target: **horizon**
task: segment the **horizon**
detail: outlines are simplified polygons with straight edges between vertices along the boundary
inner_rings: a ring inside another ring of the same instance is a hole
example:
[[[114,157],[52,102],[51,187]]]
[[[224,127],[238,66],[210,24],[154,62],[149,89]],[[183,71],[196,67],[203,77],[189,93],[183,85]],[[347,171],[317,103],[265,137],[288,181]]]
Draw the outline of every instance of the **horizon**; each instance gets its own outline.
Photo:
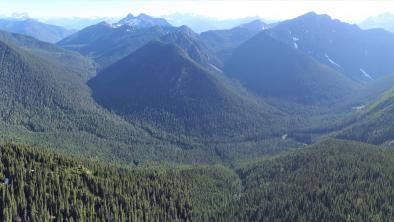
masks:
[[[67,0],[50,1],[48,0],[40,0],[34,1],[34,4],[26,0],[15,0],[11,2],[4,2],[0,3],[0,15],[3,17],[12,17],[18,15],[26,14],[31,18],[37,19],[76,18],[121,18],[129,14],[137,15],[143,13],[156,17],[165,17],[177,14],[202,16],[220,20],[235,19],[257,16],[262,19],[273,20],[284,20],[296,17],[312,11],[318,14],[326,14],[334,19],[338,19],[350,23],[356,23],[361,22],[370,17],[379,15],[388,12],[394,14],[394,2],[388,1],[327,1],[323,0],[315,1],[311,0],[295,1],[248,1],[248,5],[243,1],[210,1],[206,0],[190,1],[186,1],[170,0],[166,1],[148,0],[139,1],[133,0],[115,0],[111,1],[97,0],[65,1]],[[224,8],[227,10],[216,10],[219,8]],[[283,8],[284,3],[287,7]]]

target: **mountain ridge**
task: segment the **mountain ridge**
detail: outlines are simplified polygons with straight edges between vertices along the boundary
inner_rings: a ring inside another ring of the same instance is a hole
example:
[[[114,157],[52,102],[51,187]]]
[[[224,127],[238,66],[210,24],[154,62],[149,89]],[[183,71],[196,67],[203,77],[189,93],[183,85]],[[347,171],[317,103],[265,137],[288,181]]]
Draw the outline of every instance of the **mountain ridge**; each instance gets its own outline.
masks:
[[[114,109],[123,114],[134,116],[147,115],[160,124],[160,118],[171,119],[178,125],[170,130],[178,128],[185,134],[200,134],[204,135],[215,134],[229,134],[233,128],[236,132],[242,128],[253,128],[257,127],[256,123],[251,123],[259,119],[252,120],[246,116],[271,115],[258,110],[258,103],[246,100],[241,96],[218,74],[211,73],[189,58],[185,51],[173,44],[153,41],[117,63],[104,70],[88,83],[93,90],[93,95],[99,103],[110,109]],[[227,125],[228,133],[220,123]],[[166,122],[161,127],[172,123]],[[241,115],[246,120],[242,121]]]
[[[51,43],[55,43],[61,40],[75,32],[75,30],[69,30],[62,27],[43,23],[33,19],[27,18],[23,19],[19,19],[15,20],[9,19],[0,19],[0,29],[6,31],[31,36],[40,40]]]

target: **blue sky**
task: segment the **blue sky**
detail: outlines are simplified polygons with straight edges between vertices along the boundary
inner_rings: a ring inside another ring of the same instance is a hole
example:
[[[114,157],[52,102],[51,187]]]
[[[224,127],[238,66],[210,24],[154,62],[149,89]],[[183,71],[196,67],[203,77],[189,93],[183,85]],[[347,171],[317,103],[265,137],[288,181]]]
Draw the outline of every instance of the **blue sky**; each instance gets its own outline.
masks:
[[[360,21],[367,17],[389,11],[394,13],[394,1],[350,1],[308,0],[304,1],[290,0],[271,1],[267,0],[255,1],[196,0],[192,1],[172,0],[0,0],[0,15],[10,15],[13,13],[21,13],[26,12],[32,17],[91,17],[95,16],[102,17],[122,17],[129,13],[138,14],[142,12],[155,16],[162,16],[178,12],[183,13],[190,13],[219,18],[235,18],[251,16],[259,16],[263,18],[283,19],[297,16],[313,10],[319,13],[325,13],[337,18],[347,21]]]

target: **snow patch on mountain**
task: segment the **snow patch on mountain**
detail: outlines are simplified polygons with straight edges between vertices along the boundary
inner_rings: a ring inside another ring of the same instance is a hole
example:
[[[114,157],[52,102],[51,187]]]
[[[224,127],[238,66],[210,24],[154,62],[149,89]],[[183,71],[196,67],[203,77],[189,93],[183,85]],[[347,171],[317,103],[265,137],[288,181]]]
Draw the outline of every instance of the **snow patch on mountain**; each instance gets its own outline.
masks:
[[[328,56],[328,54],[325,54],[325,56],[330,63],[340,68],[342,68],[342,67]]]
[[[136,18],[127,18],[121,21],[123,22],[119,23],[122,25],[137,26],[141,23],[141,20]]]
[[[370,76],[372,75],[369,75],[366,71],[361,68],[360,67],[360,72],[367,78],[371,80],[372,80],[374,79]]]
[[[365,105],[362,105],[358,106],[352,107],[353,110],[361,110],[365,108]]]
[[[223,71],[219,68],[216,66],[212,64],[210,64],[211,67],[217,71],[221,73],[223,73]]]
[[[294,48],[297,49],[299,48],[297,42],[298,40],[299,42],[299,38],[295,37],[292,37],[293,43]]]

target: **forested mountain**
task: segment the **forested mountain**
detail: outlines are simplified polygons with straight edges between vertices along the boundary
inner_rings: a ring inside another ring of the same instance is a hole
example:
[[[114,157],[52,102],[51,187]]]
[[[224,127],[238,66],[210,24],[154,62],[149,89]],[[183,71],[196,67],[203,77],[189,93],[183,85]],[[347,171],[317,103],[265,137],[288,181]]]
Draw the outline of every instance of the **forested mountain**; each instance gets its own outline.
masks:
[[[222,209],[218,216],[212,217],[212,221],[357,221],[393,221],[393,193],[392,189],[394,166],[394,155],[393,150],[360,143],[334,140],[329,140],[317,144],[309,148],[285,155],[246,165],[237,170],[243,185],[243,191],[238,199]]]
[[[281,114],[268,105],[264,106],[251,97],[247,97],[234,86],[217,73],[209,71],[193,61],[185,51],[173,44],[155,41],[150,43],[118,62],[104,70],[89,82],[92,89],[94,98],[101,104],[109,109],[132,119],[144,119],[162,128],[179,133],[185,133],[190,135],[217,136],[243,134],[254,131],[262,132],[266,124],[273,124],[272,120],[276,119]]]
[[[270,27],[266,24],[259,20],[254,20],[254,21],[240,25],[231,29],[225,30],[214,30],[208,31],[201,33],[201,38],[209,47],[213,49],[222,60],[226,60],[231,54],[234,49],[243,43],[247,40],[251,38],[259,32]]]
[[[93,100],[90,90],[84,82],[94,74],[94,64],[77,53],[71,52],[26,36],[3,32],[0,38],[4,40],[2,58],[3,64],[1,68],[3,81],[2,90],[2,119],[0,127],[4,132],[0,137],[0,141],[12,141],[20,143],[31,143],[54,148],[66,153],[75,153],[97,159],[134,165],[131,161],[178,162],[192,162],[213,163],[251,155],[250,150],[258,150],[259,154],[274,153],[286,148],[288,144],[293,144],[292,140],[284,141],[277,139],[273,143],[283,144],[276,148],[270,142],[265,142],[271,134],[282,135],[283,127],[279,120],[284,115],[267,105],[263,105],[245,92],[230,84],[218,72],[207,71],[189,58],[183,49],[181,57],[185,57],[192,67],[215,84],[225,93],[214,99],[226,97],[225,101],[218,100],[213,106],[224,110],[217,114],[213,113],[214,109],[204,106],[204,101],[191,101],[190,104],[203,104],[195,110],[208,109],[212,115],[182,120],[166,127],[169,131],[156,128],[156,126],[163,126],[164,122],[152,122],[153,118],[146,115],[126,121],[121,117],[104,109]],[[171,134],[175,131],[201,136],[203,133],[216,140],[213,135],[220,135],[227,138],[224,143],[204,144],[201,140],[178,134]],[[185,122],[197,122],[203,118],[212,120],[209,125],[199,122],[196,126],[190,125],[185,129]],[[211,135],[202,131],[203,127],[208,128],[216,133]],[[230,138],[237,141],[237,145],[228,145]],[[271,144],[263,149],[256,148],[267,143]],[[269,125],[276,129],[266,130],[265,125]],[[253,138],[251,143],[243,141],[246,138]],[[161,61],[160,54],[155,54],[160,58],[153,62]],[[186,86],[193,86],[194,82],[190,82]],[[220,106],[226,103],[230,108]],[[201,91],[193,87],[194,92]],[[227,137],[234,134],[238,137]]]
[[[365,30],[324,15],[309,13],[299,17],[270,25],[257,20],[226,30],[213,30],[198,34],[186,26],[173,27],[164,19],[141,14],[137,16],[130,15],[113,24],[104,22],[90,26],[54,44],[19,34],[0,30],[0,221],[258,221],[394,221],[394,194],[392,190],[394,167],[394,87],[394,34],[381,29]],[[50,39],[54,35],[43,33]]]
[[[33,37],[42,41],[53,43],[57,42],[61,40],[75,32],[74,30],[69,30],[59,26],[51,25],[40,22],[36,20],[26,18],[28,19],[0,19],[0,29],[8,32],[17,33]]]
[[[8,145],[1,145],[0,150],[0,210],[0,220],[8,222],[15,221],[155,221],[207,221],[208,217],[236,197],[240,185],[237,175],[230,170],[220,166],[198,166],[160,167],[128,169],[113,167],[94,162],[90,162],[56,155],[32,147]]]
[[[54,146],[64,151],[95,156],[101,158],[116,159],[120,160],[123,156],[130,161],[129,155],[134,152],[139,152],[147,146],[155,150],[159,144],[166,144],[165,140],[159,143],[143,129],[127,122],[116,116],[107,112],[96,104],[90,95],[90,91],[84,80],[76,76],[59,66],[19,48],[1,42],[0,52],[0,70],[1,90],[0,101],[1,105],[0,115],[1,119],[0,126],[6,133],[2,134],[1,141],[10,140],[24,143],[28,142]],[[169,144],[168,149],[174,149]],[[103,147],[98,150],[98,146]]]
[[[214,166],[140,167],[129,169],[105,165],[100,163],[52,154],[37,148],[7,144],[0,146],[0,204],[1,208],[0,217],[1,221],[44,221],[48,220],[71,221],[153,221],[157,220],[166,221],[345,221],[349,220],[362,221],[389,221],[393,218],[392,199],[392,192],[394,157],[393,150],[360,143],[334,140],[328,140],[305,149],[258,161],[242,163],[235,172],[223,166]]]
[[[151,27],[158,26],[163,26],[163,27],[167,26],[171,26],[165,19],[161,18],[155,18],[142,13],[136,17],[131,14],[129,14],[118,22],[113,25],[116,26],[122,26],[126,25],[134,29]]]
[[[59,45],[67,49],[78,51],[82,54],[92,58],[104,67],[109,65],[132,53],[152,40],[159,39],[164,42],[169,42],[174,43],[187,51],[189,55],[197,62],[210,69],[221,69],[222,63],[216,56],[214,52],[205,45],[198,34],[194,33],[191,29],[186,26],[182,26],[178,28],[172,27],[163,19],[150,17],[144,14],[135,17],[130,15],[116,23],[110,24],[104,22],[93,26],[88,27],[60,42]]]
[[[129,19],[133,21],[137,18],[128,18],[126,17],[117,23],[111,24],[104,22],[91,26],[87,27],[63,40],[58,43],[58,45],[64,48],[76,51],[82,54],[92,58],[103,67],[107,66],[115,62],[128,55],[149,42],[150,41],[158,38],[166,34],[175,29],[174,27],[169,26],[164,23],[164,26],[158,25],[161,22],[153,23],[148,23],[152,25],[142,25],[142,26],[126,23]]]
[[[177,29],[159,38],[159,40],[163,42],[175,44],[184,50],[188,55],[191,58],[196,62],[208,69],[215,71],[220,72],[223,65],[219,58],[217,58],[215,53],[209,48],[205,44],[202,40],[199,35],[194,32],[186,26],[182,26]]]
[[[237,48],[232,56],[225,64],[225,73],[230,77],[239,80],[243,85],[257,94],[264,97],[270,97],[289,100],[305,104],[330,104],[354,92],[357,87],[354,83],[331,68],[318,62],[302,52],[293,48],[290,46],[277,40],[263,32],[258,34]]]
[[[28,36],[1,31],[0,32],[0,40],[10,45],[14,45],[27,51],[28,51],[35,56],[38,56],[58,66],[62,66],[63,69],[68,71],[68,73],[73,74],[80,77],[85,80],[88,79],[96,74],[96,64],[90,59],[79,54],[79,53],[67,50],[52,44],[41,41]]]
[[[43,130],[47,124],[51,125],[52,114],[55,119],[59,118],[56,112],[52,113],[51,111],[56,110],[63,113],[67,110],[77,110],[84,109],[85,103],[90,96],[81,92],[79,95],[72,92],[78,88],[84,88],[82,84],[76,80],[78,78],[63,75],[56,67],[42,59],[31,55],[26,51],[13,47],[0,41],[1,67],[1,88],[2,96],[1,100],[2,106],[2,118],[4,121],[17,122],[38,130]],[[45,108],[49,109],[45,113]]]
[[[376,144],[381,144],[386,142],[391,143],[394,139],[394,127],[392,123],[394,119],[394,89],[389,90],[383,95],[375,101],[369,104],[359,107],[358,116],[357,122],[353,124],[346,129],[337,136],[340,138],[349,139],[361,141]]]
[[[385,76],[390,75],[394,73],[394,64],[390,61],[394,56],[394,34],[390,32],[380,29],[366,30],[361,30],[358,26],[331,19],[328,15],[320,15],[312,12],[297,18],[278,23],[275,27],[266,31],[276,38],[289,44],[294,48],[302,51],[320,62],[357,81],[365,82]]]

